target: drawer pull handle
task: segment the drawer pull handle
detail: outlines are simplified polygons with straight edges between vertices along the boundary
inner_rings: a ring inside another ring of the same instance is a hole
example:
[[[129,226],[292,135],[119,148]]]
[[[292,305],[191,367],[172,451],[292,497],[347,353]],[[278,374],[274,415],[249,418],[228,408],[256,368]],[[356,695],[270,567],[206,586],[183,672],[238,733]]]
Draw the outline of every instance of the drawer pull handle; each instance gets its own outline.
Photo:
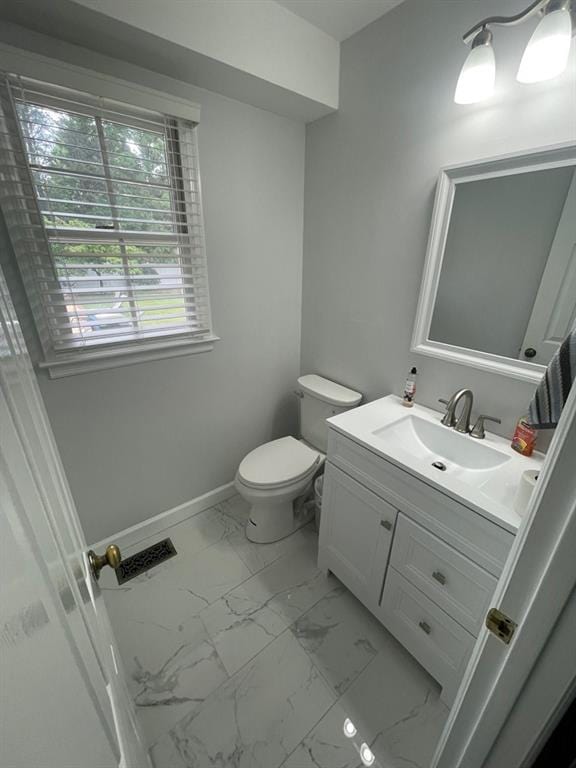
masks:
[[[423,621],[419,621],[419,626],[427,635],[431,634],[431,629],[430,625],[427,622]]]
[[[392,530],[392,524],[390,521],[386,520],[382,520],[380,524],[383,527],[387,530]]]
[[[436,572],[433,572],[432,576],[436,581],[442,585],[446,585],[446,578],[442,572],[438,571],[434,571]]]

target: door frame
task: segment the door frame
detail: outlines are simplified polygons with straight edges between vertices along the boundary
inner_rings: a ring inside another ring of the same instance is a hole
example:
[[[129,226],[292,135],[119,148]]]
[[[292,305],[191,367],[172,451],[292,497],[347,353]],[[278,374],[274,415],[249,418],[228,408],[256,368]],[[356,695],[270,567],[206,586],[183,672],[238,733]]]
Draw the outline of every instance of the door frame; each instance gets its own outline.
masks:
[[[545,648],[558,631],[557,624],[576,586],[576,570],[574,566],[574,552],[576,548],[576,483],[574,458],[576,454],[576,384],[572,389],[553,439],[537,486],[526,512],[526,520],[519,530],[491,602],[517,623],[518,627],[508,647],[485,629],[480,634],[430,768],[481,768],[487,760],[491,750],[515,706],[527,695],[524,686]],[[541,734],[533,733],[535,743]]]

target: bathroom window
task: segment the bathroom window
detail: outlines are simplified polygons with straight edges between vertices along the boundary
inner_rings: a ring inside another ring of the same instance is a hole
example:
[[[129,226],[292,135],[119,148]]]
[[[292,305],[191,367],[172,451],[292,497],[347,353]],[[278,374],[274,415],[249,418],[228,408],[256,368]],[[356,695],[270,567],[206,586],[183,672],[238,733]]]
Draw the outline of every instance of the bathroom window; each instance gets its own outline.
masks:
[[[145,359],[146,353],[170,350],[182,353],[183,348],[212,340],[195,124],[193,122],[14,76],[5,76],[1,91],[1,166],[3,179],[2,208],[45,354],[45,364],[55,376],[103,366],[102,361],[134,354],[136,360]]]

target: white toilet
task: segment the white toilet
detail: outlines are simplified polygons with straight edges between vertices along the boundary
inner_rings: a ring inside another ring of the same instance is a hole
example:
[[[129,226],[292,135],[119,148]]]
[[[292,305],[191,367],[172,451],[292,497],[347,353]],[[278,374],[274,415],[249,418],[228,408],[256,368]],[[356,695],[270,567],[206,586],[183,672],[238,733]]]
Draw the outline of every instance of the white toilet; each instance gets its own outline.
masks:
[[[326,419],[358,405],[362,398],[361,394],[316,375],[306,375],[298,378],[300,405],[300,441],[290,436],[271,441],[251,451],[240,464],[235,480],[235,486],[242,497],[251,504],[246,530],[247,538],[256,543],[267,543],[279,540],[289,535],[309,521],[312,515],[303,509],[303,501],[311,488],[312,482],[323,464],[327,447],[327,428]]]

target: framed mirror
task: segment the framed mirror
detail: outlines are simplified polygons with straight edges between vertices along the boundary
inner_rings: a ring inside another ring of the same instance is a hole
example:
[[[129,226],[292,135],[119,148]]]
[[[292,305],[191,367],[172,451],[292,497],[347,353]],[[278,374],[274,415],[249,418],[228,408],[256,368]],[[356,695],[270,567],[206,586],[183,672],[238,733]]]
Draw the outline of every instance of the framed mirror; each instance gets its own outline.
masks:
[[[564,144],[524,154],[511,155],[443,170],[438,182],[427,253],[412,342],[412,351],[535,382],[539,381],[553,354],[576,321],[576,144]]]

